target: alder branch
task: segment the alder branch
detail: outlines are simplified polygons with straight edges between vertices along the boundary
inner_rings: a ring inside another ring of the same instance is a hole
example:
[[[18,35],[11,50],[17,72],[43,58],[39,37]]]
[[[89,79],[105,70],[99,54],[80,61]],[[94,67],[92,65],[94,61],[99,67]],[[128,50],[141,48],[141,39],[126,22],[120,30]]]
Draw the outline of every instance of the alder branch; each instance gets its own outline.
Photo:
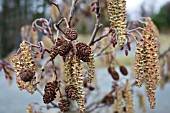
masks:
[[[73,17],[75,10],[75,6],[78,0],[72,0],[72,4],[70,12],[68,19],[68,24],[70,28],[71,26],[71,21]]]
[[[110,33],[112,33],[112,29],[110,29],[108,33],[107,33],[102,36],[101,36],[97,39],[92,42],[89,46],[91,46],[95,44],[97,42],[108,36],[109,36]]]
[[[100,0],[97,0],[96,5],[96,22],[95,27],[93,31],[92,35],[90,39],[90,41],[88,45],[91,46],[89,45],[93,45],[96,35],[99,29],[102,25],[101,23],[100,25],[100,17],[101,13]]]
[[[62,13],[56,0],[55,1],[51,0],[49,2],[56,6],[60,14],[60,17],[63,18],[64,18],[64,17]]]
[[[163,53],[159,55],[159,59],[163,58],[170,50],[170,46],[168,49],[163,52]]]

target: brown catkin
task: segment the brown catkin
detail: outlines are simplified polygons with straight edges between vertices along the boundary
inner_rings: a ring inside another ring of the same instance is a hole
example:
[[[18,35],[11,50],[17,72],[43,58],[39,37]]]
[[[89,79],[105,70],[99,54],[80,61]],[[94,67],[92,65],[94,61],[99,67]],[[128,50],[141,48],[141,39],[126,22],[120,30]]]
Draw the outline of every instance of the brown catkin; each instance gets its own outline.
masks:
[[[111,28],[115,28],[117,32],[118,36],[118,41],[119,39],[120,46],[123,46],[125,41],[126,41],[126,0],[107,0],[108,6],[108,11],[110,19],[110,26]]]

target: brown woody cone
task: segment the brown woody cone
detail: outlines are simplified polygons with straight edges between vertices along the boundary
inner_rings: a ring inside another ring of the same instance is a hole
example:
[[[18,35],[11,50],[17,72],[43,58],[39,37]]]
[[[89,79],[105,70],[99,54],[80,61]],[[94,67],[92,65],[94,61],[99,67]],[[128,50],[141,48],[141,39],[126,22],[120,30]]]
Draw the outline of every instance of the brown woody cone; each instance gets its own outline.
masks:
[[[51,47],[50,52],[50,56],[53,60],[58,54],[58,46],[55,45]]]
[[[71,99],[72,100],[77,100],[78,96],[77,95],[77,90],[73,85],[69,85],[65,87],[65,91],[67,95],[67,97]]]
[[[89,56],[91,52],[91,48],[86,44],[81,42],[77,44],[76,45],[77,53],[77,57],[80,59],[85,62],[89,62],[90,60]]]
[[[28,68],[24,69],[22,69],[20,73],[21,80],[25,81],[23,82],[28,82],[32,80],[35,73]]]
[[[58,104],[59,107],[62,112],[70,111],[69,110],[69,101],[65,99],[61,99]]]
[[[114,104],[114,97],[110,94],[108,95],[107,95],[103,98],[101,102],[107,104],[112,105],[110,104]]]
[[[47,104],[53,101],[56,97],[56,92],[58,89],[58,82],[54,81],[56,82],[50,82],[46,84],[45,88],[44,92],[45,90],[45,93],[43,97],[43,100],[45,104]]]
[[[76,40],[78,35],[77,30],[74,28],[67,28],[65,32],[66,36],[67,39],[73,41],[71,40]]]
[[[73,47],[71,43],[72,42],[69,42],[65,40],[64,42],[63,40],[63,42],[59,49],[59,54],[62,56],[64,56],[68,54],[69,52]]]
[[[112,65],[111,64],[108,68],[108,71],[110,75],[111,75],[114,80],[119,80],[119,75],[116,71]]]
[[[120,66],[120,71],[123,75],[127,75],[128,73],[128,72],[125,66]]]

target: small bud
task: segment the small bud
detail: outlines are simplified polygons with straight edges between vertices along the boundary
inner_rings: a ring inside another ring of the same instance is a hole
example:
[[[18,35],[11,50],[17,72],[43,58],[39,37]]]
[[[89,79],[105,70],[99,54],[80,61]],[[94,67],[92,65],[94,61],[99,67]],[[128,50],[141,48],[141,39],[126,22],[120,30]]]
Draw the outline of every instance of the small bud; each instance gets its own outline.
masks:
[[[40,18],[40,20],[43,24],[45,21],[45,19],[44,18]]]
[[[32,28],[35,33],[36,29],[35,25],[32,25]]]
[[[124,46],[121,46],[120,50],[122,51],[124,48]]]
[[[128,56],[128,49],[125,50],[125,55]]]
[[[95,88],[92,86],[90,86],[88,87],[90,91],[93,91]]]
[[[97,3],[95,2],[93,2],[92,1],[91,6],[93,6]]]
[[[96,9],[96,7],[93,7],[91,11],[94,12]]]
[[[128,72],[125,66],[120,66],[119,69],[120,67],[120,71],[123,75],[127,75],[128,73]]]
[[[131,48],[130,42],[127,42],[127,47],[130,52]]]

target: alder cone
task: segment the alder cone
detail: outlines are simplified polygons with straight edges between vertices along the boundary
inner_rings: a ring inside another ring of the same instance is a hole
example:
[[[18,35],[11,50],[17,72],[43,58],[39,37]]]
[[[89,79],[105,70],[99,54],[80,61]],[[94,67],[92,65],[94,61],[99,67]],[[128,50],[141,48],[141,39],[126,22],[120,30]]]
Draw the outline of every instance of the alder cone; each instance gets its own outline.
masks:
[[[114,70],[111,74],[112,78],[117,81],[118,79],[119,81],[119,74],[115,71]]]
[[[91,48],[86,44],[81,42],[77,44],[76,45],[77,53],[77,57],[81,60],[85,62],[90,62],[90,60],[89,56],[91,53]]]
[[[76,40],[78,35],[77,30],[74,28],[67,28],[65,32],[66,36],[67,39],[73,41],[71,40]]]
[[[128,72],[125,66],[120,66],[120,71],[123,75],[127,75],[128,73]]]
[[[115,66],[110,65],[108,68],[108,71],[110,75],[111,75],[114,80],[119,80],[119,75],[116,71],[114,67]]]
[[[69,101],[65,99],[61,99],[58,104],[60,110],[63,112],[69,111]]]
[[[46,84],[45,88],[44,92],[45,90],[45,94],[43,96],[43,100],[45,104],[47,104],[53,101],[56,97],[56,92],[58,89],[58,82],[54,81],[56,82],[50,82]]]
[[[20,76],[21,80],[25,81],[23,82],[28,82],[32,80],[35,73],[30,69],[28,68],[24,69],[22,69],[20,73]]]
[[[57,46],[55,45],[51,47],[50,52],[50,57],[53,59],[57,56],[59,52],[57,51],[59,51]]]
[[[78,98],[77,93],[77,89],[73,86],[75,85],[69,85],[65,87],[65,91],[67,95],[67,97],[71,99],[72,100],[77,100]]]
[[[110,95],[107,95],[103,98],[101,102],[106,104],[110,104],[110,105],[114,104],[114,97],[113,96],[109,94]]]
[[[60,45],[59,52],[60,56],[64,56],[68,54],[69,52],[73,47],[71,43],[72,42],[69,42],[65,40],[65,42],[64,40],[61,46]]]

